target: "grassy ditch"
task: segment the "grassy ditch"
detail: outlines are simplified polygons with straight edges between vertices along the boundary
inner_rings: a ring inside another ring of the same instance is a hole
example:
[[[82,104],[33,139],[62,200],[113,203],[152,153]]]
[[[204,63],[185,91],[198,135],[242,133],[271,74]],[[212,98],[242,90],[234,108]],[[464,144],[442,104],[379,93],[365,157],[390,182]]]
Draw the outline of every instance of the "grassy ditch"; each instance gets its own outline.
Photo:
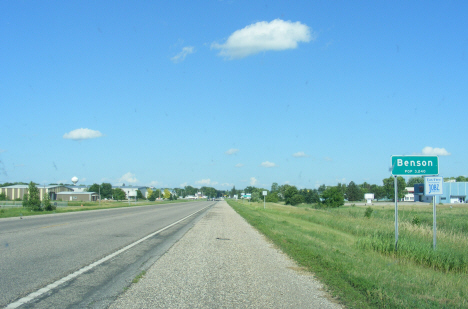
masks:
[[[468,308],[468,233],[466,226],[468,219],[468,206],[437,206],[438,218],[437,250],[432,250],[432,206],[428,205],[399,207],[399,251],[394,251],[394,206],[371,206],[372,212],[366,215],[367,206],[349,206],[332,209],[315,209],[307,207],[294,207],[267,203],[267,209],[263,210],[263,203],[242,204],[228,199],[229,204],[252,225],[264,234],[299,264],[315,274],[329,288],[330,292],[350,308]]]
[[[180,200],[170,201],[160,201],[150,202],[152,201],[132,202],[128,203],[128,201],[110,201],[102,202],[99,206],[99,202],[69,202],[67,207],[57,207],[56,210],[50,211],[34,211],[30,209],[21,207],[0,207],[0,218],[17,217],[29,216],[34,215],[42,215],[56,213],[61,213],[92,210],[114,208],[139,206],[148,205],[167,204],[174,203],[193,202],[189,200],[184,200]]]

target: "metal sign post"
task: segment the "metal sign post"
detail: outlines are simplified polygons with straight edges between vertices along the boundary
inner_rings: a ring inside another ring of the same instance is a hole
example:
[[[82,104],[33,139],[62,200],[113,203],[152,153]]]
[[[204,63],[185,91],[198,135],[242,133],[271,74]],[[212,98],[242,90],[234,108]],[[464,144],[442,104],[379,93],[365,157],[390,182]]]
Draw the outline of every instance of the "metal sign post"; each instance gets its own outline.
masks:
[[[438,175],[439,173],[439,165],[438,156],[391,156],[391,172],[394,177],[395,197],[395,251],[397,251],[398,239],[398,188],[397,177],[398,175],[405,176],[410,176],[415,175],[419,176]],[[435,238],[435,200],[434,202],[434,240]],[[434,241],[434,250],[435,248],[435,239]]]
[[[262,194],[263,192],[264,200],[264,209],[266,209],[265,204],[265,198],[267,194],[267,191],[263,191]]]
[[[432,196],[433,198],[433,250],[437,249],[436,248],[436,195],[442,195],[443,193],[443,177],[424,177],[424,194],[428,196]]]
[[[397,180],[397,176],[394,176],[394,182],[395,200],[395,251],[397,251],[398,239],[398,189]]]

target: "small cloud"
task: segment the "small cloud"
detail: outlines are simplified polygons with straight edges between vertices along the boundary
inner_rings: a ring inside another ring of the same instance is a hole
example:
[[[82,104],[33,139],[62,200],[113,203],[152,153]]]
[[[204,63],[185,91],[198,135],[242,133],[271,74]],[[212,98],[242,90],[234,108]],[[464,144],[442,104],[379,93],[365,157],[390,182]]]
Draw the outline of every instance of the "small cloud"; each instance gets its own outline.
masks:
[[[255,177],[251,177],[250,180],[250,185],[253,186],[257,183],[257,179]]]
[[[157,181],[151,181],[149,184],[150,187],[155,187],[162,186],[162,183]]]
[[[298,153],[294,153],[293,156],[294,157],[298,158],[305,157],[309,157],[309,155],[308,155],[303,152],[296,152]]]
[[[275,163],[267,161],[263,162],[261,164],[262,167],[269,168],[276,167],[277,165]]]
[[[80,128],[64,134],[63,137],[64,139],[81,140],[88,139],[97,138],[102,136],[102,133],[98,131],[85,128]]]
[[[452,155],[444,148],[433,148],[428,146],[423,148],[422,153],[424,155],[445,156],[447,156]]]
[[[217,182],[213,182],[209,179],[201,179],[203,180],[196,181],[195,184],[198,185],[216,185],[219,183]]]
[[[239,163],[235,165],[236,168],[240,168],[244,166],[244,164]]]
[[[219,55],[231,59],[237,59],[242,58],[262,52],[271,50],[278,51],[297,48],[299,42],[308,42],[315,39],[315,35],[308,26],[299,22],[284,21],[280,19],[276,19],[270,22],[263,21],[249,25],[242,29],[238,30],[231,34],[224,44],[212,43],[211,48],[220,50]]]
[[[221,184],[221,186],[226,187],[231,187],[234,185],[229,183],[228,183],[225,183]]]
[[[330,162],[334,160],[329,157],[324,157],[324,161],[325,160]]]
[[[191,54],[195,52],[195,48],[191,46],[186,46],[188,47],[183,47],[182,51],[180,53],[173,57],[171,59],[172,62],[177,63],[184,61],[187,55]]]
[[[135,175],[129,172],[125,174],[117,181],[120,183],[136,183],[138,181],[135,177]]]
[[[225,152],[225,154],[230,155],[237,153],[239,150],[240,149],[229,149],[229,150]]]
[[[183,188],[189,184],[186,182],[183,183],[179,185],[181,186],[179,187]]]
[[[6,152],[6,150],[2,149],[0,149],[0,153]]]

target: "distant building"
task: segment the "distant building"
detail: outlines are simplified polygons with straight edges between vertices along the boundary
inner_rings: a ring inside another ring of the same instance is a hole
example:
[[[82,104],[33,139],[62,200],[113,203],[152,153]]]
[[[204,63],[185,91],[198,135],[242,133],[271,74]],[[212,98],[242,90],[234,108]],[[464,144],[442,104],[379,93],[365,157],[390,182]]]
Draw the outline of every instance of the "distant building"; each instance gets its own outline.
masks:
[[[128,186],[122,185],[124,186],[112,186],[113,189],[119,188],[123,190],[125,192],[127,200],[129,197],[134,198],[137,196],[137,190],[139,190],[141,191],[143,196],[147,199],[148,198],[148,194],[147,187],[137,186]]]
[[[452,204],[457,203],[465,203],[468,201],[467,197],[468,193],[468,182],[443,182],[443,195],[436,195],[436,203],[448,203]],[[414,185],[414,191],[415,201],[426,202],[432,202],[432,196],[426,196],[424,193],[424,183]]]
[[[412,201],[410,202],[414,201],[414,196],[415,188],[413,187],[408,187],[404,188],[406,189],[408,193],[404,196],[404,201],[406,201],[404,202],[409,201],[407,202]]]
[[[99,199],[99,194],[94,192],[61,192],[57,193],[57,200],[68,201],[98,201]]]
[[[11,185],[13,186],[0,187],[0,193],[4,193],[7,197],[7,198],[11,200],[20,199],[22,200],[24,198],[24,194],[28,194],[29,190],[29,185]],[[48,194],[50,200],[57,200],[57,194],[61,192],[72,192],[73,190],[67,186],[61,185],[57,185],[41,186],[37,186],[39,192],[40,200],[43,200],[45,194]]]

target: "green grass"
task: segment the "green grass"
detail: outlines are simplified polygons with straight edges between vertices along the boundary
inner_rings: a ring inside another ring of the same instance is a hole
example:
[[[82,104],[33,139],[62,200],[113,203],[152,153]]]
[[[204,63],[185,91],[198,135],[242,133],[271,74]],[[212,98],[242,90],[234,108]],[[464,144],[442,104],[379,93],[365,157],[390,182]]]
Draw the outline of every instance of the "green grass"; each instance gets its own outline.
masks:
[[[181,200],[169,201],[157,201],[153,202],[149,201],[135,202],[128,203],[128,201],[111,201],[101,202],[101,206],[98,202],[68,202],[68,206],[64,207],[57,207],[57,209],[53,211],[33,211],[27,208],[19,207],[0,207],[0,218],[16,217],[25,216],[38,215],[42,215],[56,213],[61,213],[92,210],[113,208],[128,207],[147,205],[168,204],[173,203],[192,202],[188,200]]]
[[[468,221],[468,207],[460,205],[454,206],[438,206],[438,231],[437,250],[432,250],[432,206],[425,204],[418,206],[399,206],[399,251],[394,251],[394,206],[390,204],[386,206],[379,205],[371,206],[373,211],[369,219],[365,215],[367,206],[348,206],[332,209],[314,209],[306,206],[294,207],[268,203],[265,211],[262,203],[243,204],[228,200],[229,204],[251,224],[264,234],[299,264],[315,274],[328,288],[330,292],[349,308],[468,308],[468,233],[465,226]]]
[[[132,281],[133,284],[134,282],[134,284],[139,282],[139,281],[146,273],[146,271],[143,271],[137,275]]]

